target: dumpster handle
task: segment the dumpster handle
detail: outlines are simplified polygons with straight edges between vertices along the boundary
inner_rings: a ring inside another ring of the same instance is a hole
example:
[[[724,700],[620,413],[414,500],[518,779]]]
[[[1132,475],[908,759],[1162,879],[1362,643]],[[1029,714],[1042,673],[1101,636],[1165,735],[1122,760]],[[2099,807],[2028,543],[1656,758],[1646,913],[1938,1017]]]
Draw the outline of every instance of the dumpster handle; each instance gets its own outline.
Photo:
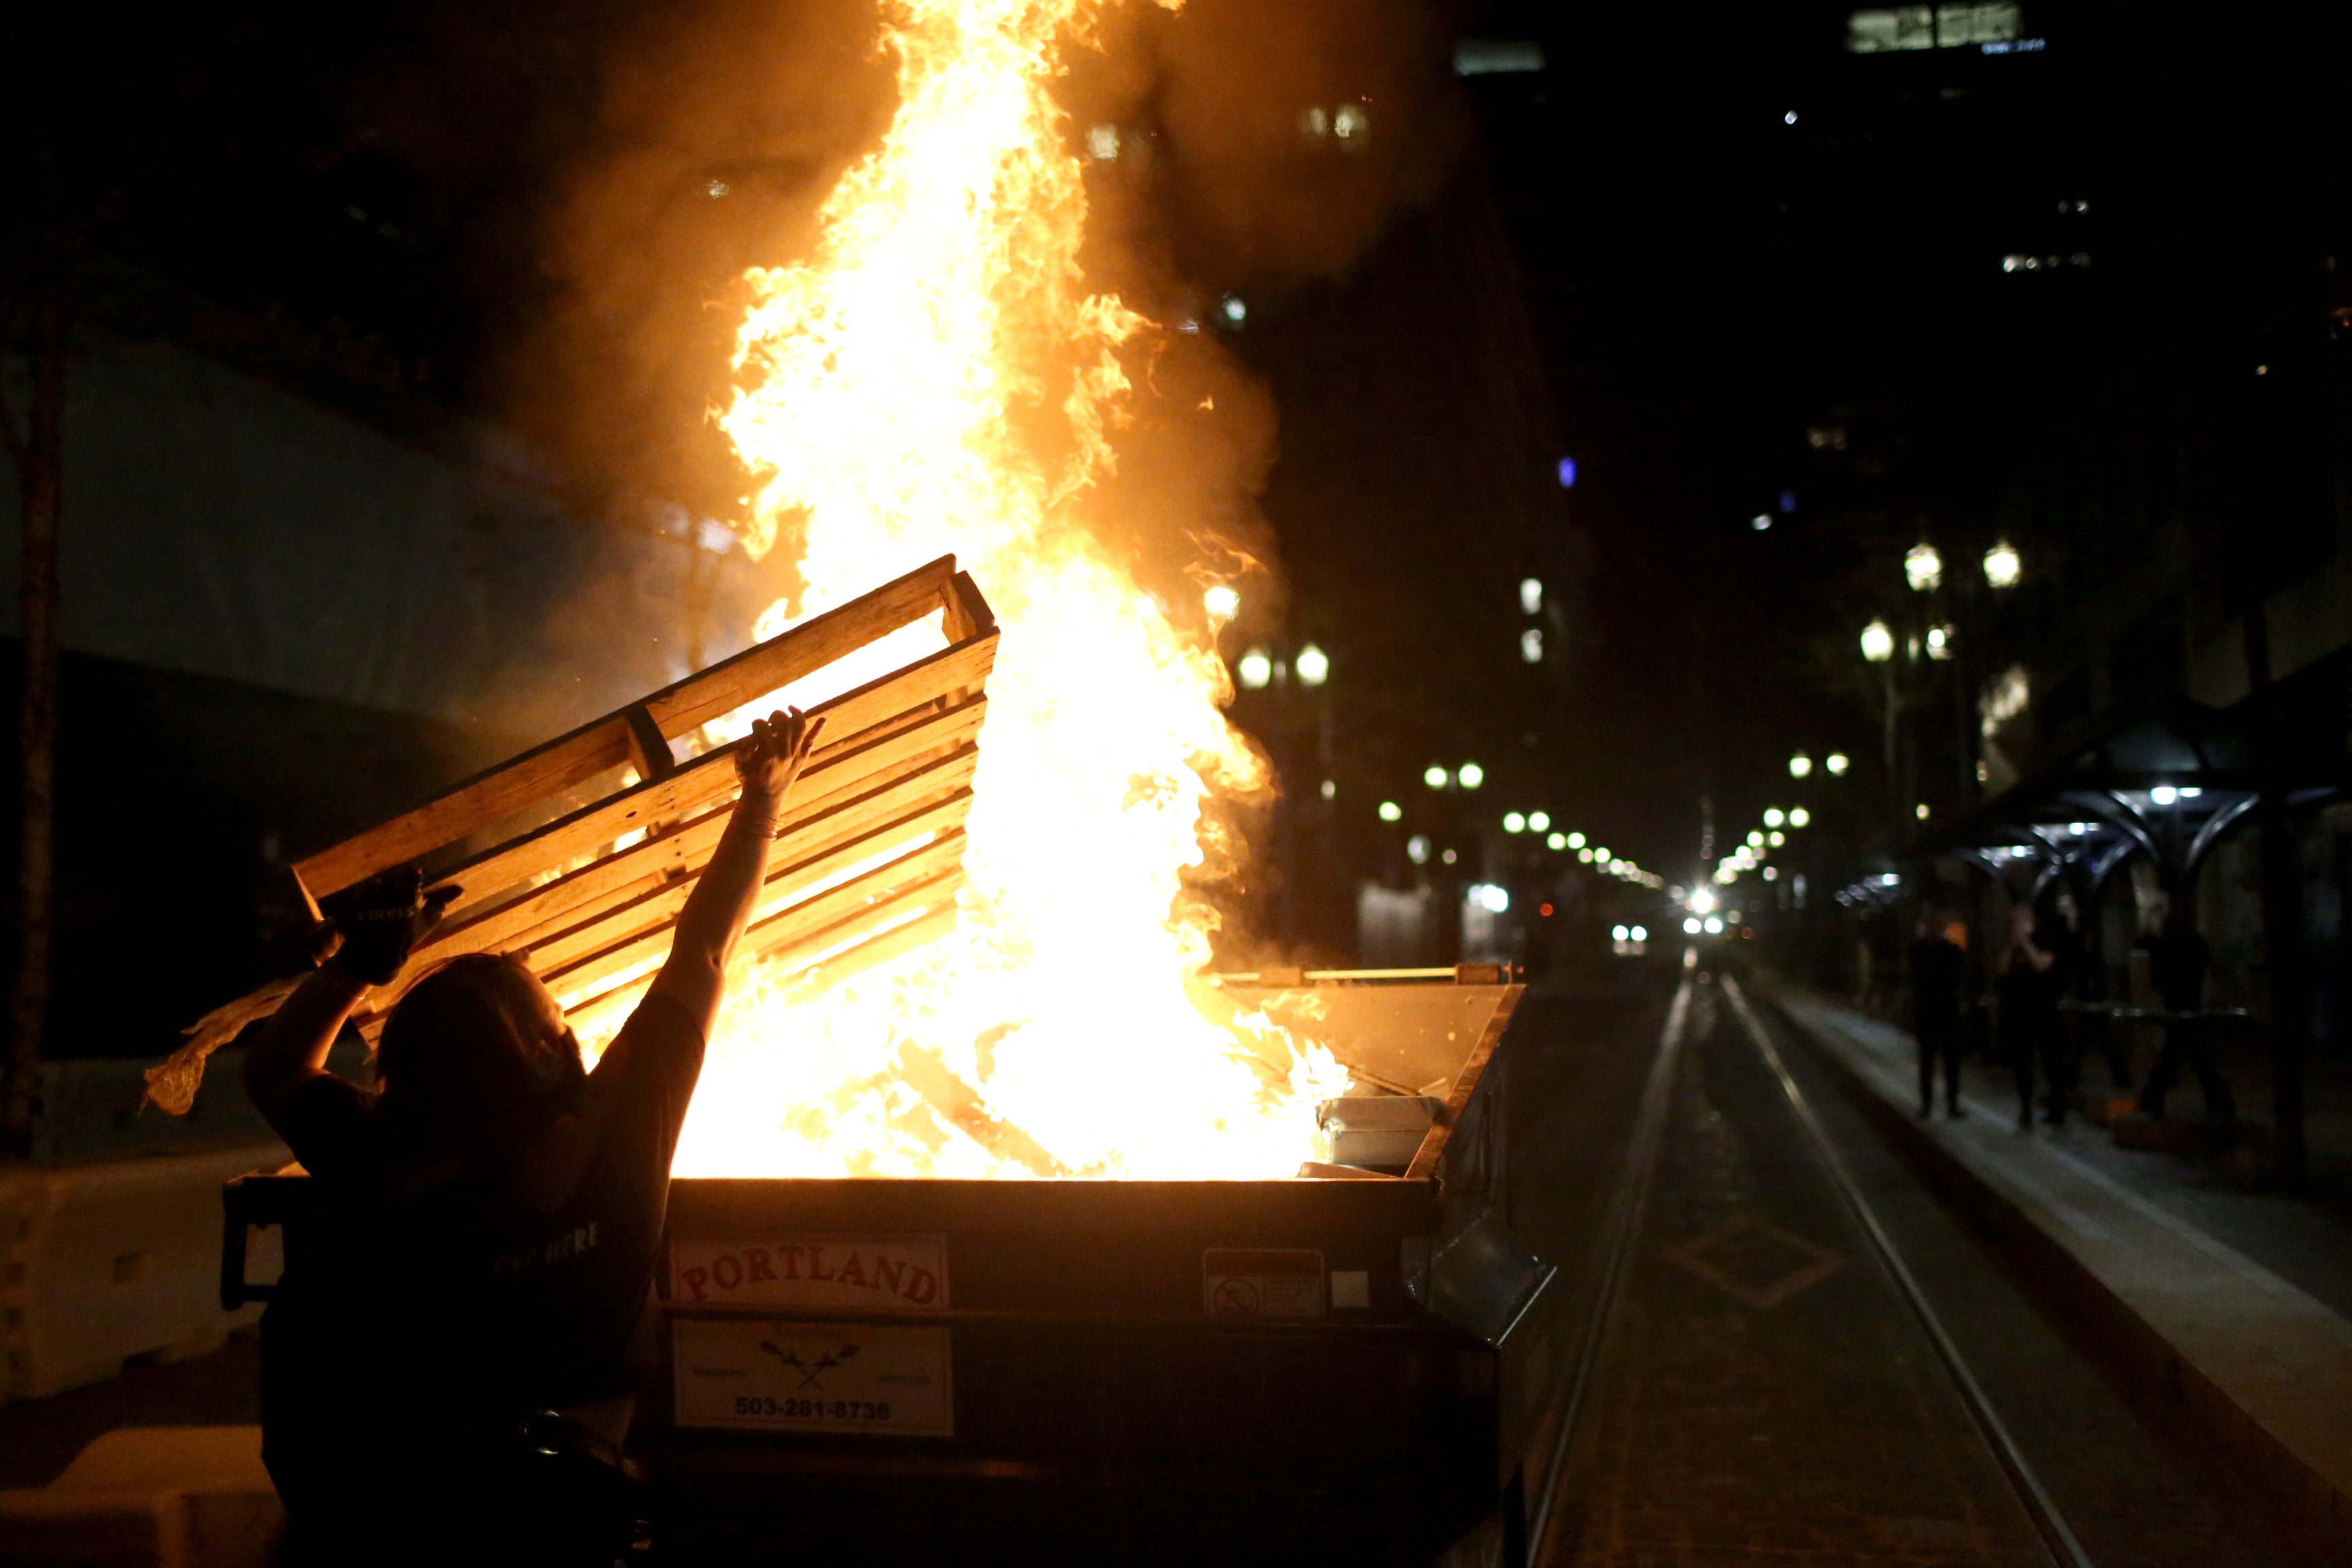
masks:
[[[235,1311],[250,1301],[269,1300],[277,1296],[277,1285],[246,1281],[245,1273],[247,1235],[254,1221],[247,1208],[241,1178],[226,1184],[223,1188],[224,1221],[220,1262],[219,1298],[223,1310]]]

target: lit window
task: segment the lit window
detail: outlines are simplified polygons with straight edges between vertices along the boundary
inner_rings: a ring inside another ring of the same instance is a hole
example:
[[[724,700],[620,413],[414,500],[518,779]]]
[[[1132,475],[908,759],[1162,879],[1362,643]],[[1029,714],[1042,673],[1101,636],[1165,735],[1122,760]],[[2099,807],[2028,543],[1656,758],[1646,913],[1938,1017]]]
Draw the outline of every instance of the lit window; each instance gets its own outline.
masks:
[[[2015,45],[2021,31],[2021,8],[2015,0],[1963,0],[1959,3],[1854,11],[1850,14],[1846,47],[1850,53],[1871,53],[1976,47],[1989,53],[2009,51],[1986,46]]]
[[[1309,142],[1319,142],[1328,136],[1330,127],[1329,114],[1323,107],[1309,107],[1301,112],[1300,121],[1302,133]]]
[[[1524,615],[1534,616],[1539,614],[1542,608],[1544,589],[1540,580],[1530,577],[1522,580],[1518,586],[1518,595]]]
[[[1547,60],[1540,43],[1526,40],[1467,38],[1457,41],[1454,51],[1454,68],[1459,78],[1495,74],[1520,74],[1544,71]]]
[[[1097,161],[1112,161],[1118,157],[1120,150],[1120,136],[1117,125],[1098,124],[1089,128],[1087,133],[1087,144],[1089,156]]]
[[[1848,435],[1844,427],[1840,426],[1808,426],[1807,444],[1813,450],[1846,450],[1848,446]]]
[[[1369,114],[1360,104],[1351,103],[1339,106],[1332,115],[1332,133],[1346,146],[1360,146],[1369,134]]]
[[[2031,704],[2031,683],[2027,670],[2021,666],[2011,666],[1987,687],[1979,701],[1980,727],[1984,736],[1990,739],[2005,725],[2024,712]]]
[[[1543,634],[1540,628],[1528,628],[1520,633],[1519,645],[1523,663],[1537,664],[1543,660]]]

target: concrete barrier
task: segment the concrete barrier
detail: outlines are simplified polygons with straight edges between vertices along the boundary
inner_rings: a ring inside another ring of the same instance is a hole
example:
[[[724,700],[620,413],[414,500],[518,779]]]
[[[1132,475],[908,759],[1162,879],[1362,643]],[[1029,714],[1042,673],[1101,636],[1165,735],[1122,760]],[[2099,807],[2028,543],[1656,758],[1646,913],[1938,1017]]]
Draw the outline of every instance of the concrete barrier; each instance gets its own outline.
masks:
[[[115,1376],[129,1357],[180,1359],[215,1349],[228,1333],[258,1321],[258,1307],[224,1312],[218,1303],[223,1184],[235,1174],[281,1164],[289,1157],[282,1144],[265,1144],[202,1152],[73,1164],[18,1166],[0,1173],[0,1347],[5,1347],[0,1395],[35,1399]],[[248,1240],[247,1278],[268,1280],[278,1272],[279,1241],[275,1232],[256,1232]]]
[[[123,1427],[96,1439],[48,1487],[0,1491],[0,1568],[268,1568],[284,1527],[284,1514],[261,1458],[258,1426]]]

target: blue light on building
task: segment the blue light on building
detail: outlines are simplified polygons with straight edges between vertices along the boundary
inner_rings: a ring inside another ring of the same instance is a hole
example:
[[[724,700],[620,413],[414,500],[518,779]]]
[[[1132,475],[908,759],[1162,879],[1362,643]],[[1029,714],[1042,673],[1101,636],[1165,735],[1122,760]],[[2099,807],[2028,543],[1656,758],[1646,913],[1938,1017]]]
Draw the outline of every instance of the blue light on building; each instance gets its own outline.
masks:
[[[1573,488],[1577,479],[1577,464],[1574,457],[1561,457],[1559,461],[1557,470],[1559,481],[1562,488]]]

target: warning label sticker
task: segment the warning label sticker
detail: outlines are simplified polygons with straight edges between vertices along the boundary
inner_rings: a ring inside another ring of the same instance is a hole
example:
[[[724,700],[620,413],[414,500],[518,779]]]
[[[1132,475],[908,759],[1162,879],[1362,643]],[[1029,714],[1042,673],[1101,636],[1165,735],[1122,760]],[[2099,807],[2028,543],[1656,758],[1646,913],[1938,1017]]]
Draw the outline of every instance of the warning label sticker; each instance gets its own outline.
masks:
[[[681,1427],[755,1429],[943,1437],[954,1436],[949,1328],[811,1323],[737,1318],[673,1320],[677,1422]]]
[[[1214,1316],[1319,1317],[1326,1312],[1324,1259],[1319,1250],[1213,1248],[1203,1252],[1204,1310]]]

